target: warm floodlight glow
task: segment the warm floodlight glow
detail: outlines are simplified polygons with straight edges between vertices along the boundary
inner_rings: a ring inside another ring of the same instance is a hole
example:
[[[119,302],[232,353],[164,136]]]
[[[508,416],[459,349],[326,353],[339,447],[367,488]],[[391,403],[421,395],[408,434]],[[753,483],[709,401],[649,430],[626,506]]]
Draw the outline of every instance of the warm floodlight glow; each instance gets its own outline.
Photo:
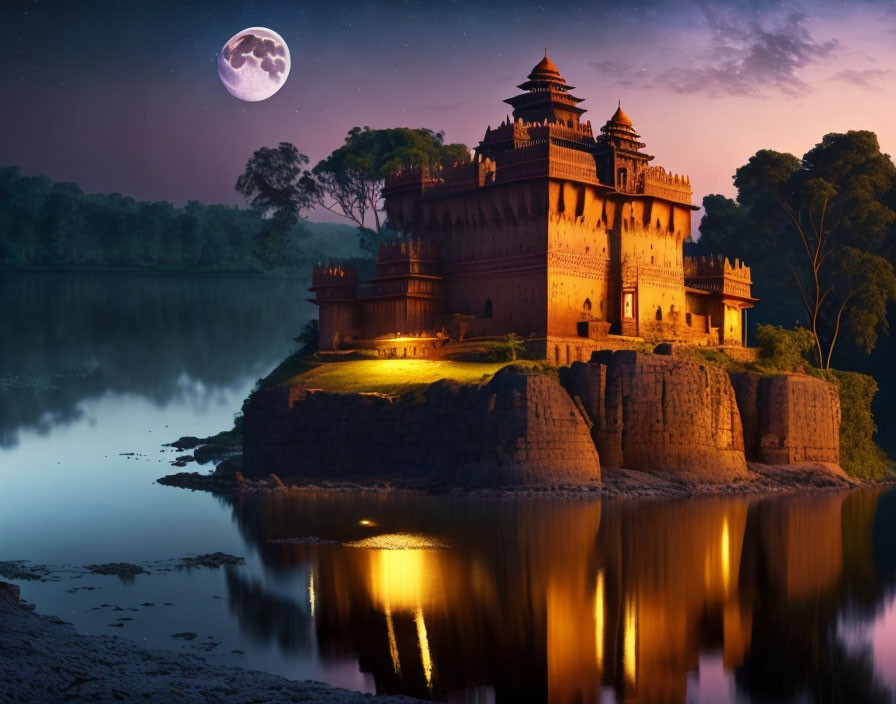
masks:
[[[595,621],[595,656],[598,669],[601,670],[603,666],[604,626],[604,575],[603,570],[598,572],[595,593],[594,613]]]
[[[359,520],[359,524],[363,526],[372,526],[374,525],[371,521],[366,519]]]
[[[309,583],[308,588],[310,612],[311,613],[312,621],[315,617],[316,609],[316,594],[313,570],[309,574]]]
[[[723,522],[721,537],[721,554],[722,574],[724,593],[728,595],[730,580],[730,541],[728,521],[727,516],[725,516]]]
[[[636,683],[637,667],[637,615],[635,600],[631,598],[625,603],[624,620],[623,666],[626,681],[632,684]]]

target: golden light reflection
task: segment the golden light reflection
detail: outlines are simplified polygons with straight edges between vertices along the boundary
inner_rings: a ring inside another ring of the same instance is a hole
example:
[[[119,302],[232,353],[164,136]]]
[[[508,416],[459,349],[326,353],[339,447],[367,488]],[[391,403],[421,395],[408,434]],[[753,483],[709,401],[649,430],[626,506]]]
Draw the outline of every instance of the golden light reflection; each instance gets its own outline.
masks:
[[[595,592],[594,614],[595,622],[595,656],[598,669],[602,670],[603,666],[604,628],[604,571],[600,570],[597,576]]]
[[[423,667],[424,674],[428,687],[432,687],[432,663],[426,627],[422,609],[418,607],[415,614],[415,621],[421,654],[421,660]]]
[[[314,573],[312,570],[309,574],[309,583],[308,587],[310,611],[312,620],[315,618],[317,597],[316,596],[314,578]]]
[[[430,598],[430,592],[434,586],[431,567],[432,551],[422,550],[371,550],[371,590],[374,601],[384,610],[413,612]]]
[[[632,684],[636,683],[637,667],[637,613],[636,604],[633,598],[630,598],[626,601],[624,614],[623,668],[626,681]]]
[[[724,593],[728,594],[730,583],[730,540],[727,514],[723,520],[721,539],[721,560],[723,585]]]
[[[439,551],[432,549],[377,549],[368,551],[370,562],[370,589],[373,602],[385,613],[391,659],[396,674],[401,675],[401,666],[394,625],[394,617],[400,613],[413,614],[417,635],[423,672],[428,687],[432,686],[433,665],[423,608],[425,604],[433,602],[437,595],[442,593],[436,561]],[[426,544],[425,540],[417,536],[410,536],[408,543],[413,544]],[[392,534],[388,536],[376,536],[393,542],[403,534]]]
[[[388,638],[391,657],[394,671],[397,675],[401,676],[401,668],[397,643],[394,629],[394,625],[391,610],[387,603],[386,608],[386,614]]]

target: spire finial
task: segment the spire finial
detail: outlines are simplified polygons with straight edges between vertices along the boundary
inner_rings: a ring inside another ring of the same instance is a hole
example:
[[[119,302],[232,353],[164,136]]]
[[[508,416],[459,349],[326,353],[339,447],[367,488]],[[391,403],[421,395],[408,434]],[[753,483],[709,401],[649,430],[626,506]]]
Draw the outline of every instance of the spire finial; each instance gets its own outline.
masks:
[[[547,50],[545,46],[544,51],[544,55],[546,59],[547,57]]]
[[[621,109],[621,98],[620,100],[619,98],[617,107]]]

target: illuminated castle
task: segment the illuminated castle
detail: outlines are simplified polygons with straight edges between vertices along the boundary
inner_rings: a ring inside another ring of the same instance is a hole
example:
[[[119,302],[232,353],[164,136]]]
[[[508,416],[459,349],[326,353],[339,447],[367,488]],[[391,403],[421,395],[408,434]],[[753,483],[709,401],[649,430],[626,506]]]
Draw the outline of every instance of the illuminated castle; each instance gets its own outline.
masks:
[[[421,356],[447,335],[453,339],[520,334],[532,351],[561,365],[589,357],[591,350],[632,345],[631,337],[733,347],[743,344],[743,310],[752,306],[750,269],[737,261],[683,258],[683,243],[691,233],[691,181],[653,165],[630,119],[619,107],[595,138],[590,122],[580,120],[585,111],[551,60],[545,56],[519,87],[522,93],[506,100],[513,108],[512,117],[485,133],[472,162],[445,169],[410,169],[391,174],[383,191],[388,220],[402,235],[402,242],[381,248],[374,280],[361,285],[352,269],[316,268],[313,279],[314,302],[320,307],[320,347],[324,350],[374,346],[384,355]]]

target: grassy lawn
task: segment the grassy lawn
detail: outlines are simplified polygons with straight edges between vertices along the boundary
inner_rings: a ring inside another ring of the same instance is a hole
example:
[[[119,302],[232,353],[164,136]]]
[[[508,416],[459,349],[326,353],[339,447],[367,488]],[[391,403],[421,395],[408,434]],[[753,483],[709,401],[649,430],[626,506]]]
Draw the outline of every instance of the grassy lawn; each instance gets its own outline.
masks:
[[[301,374],[289,379],[289,383],[299,383],[310,388],[318,388],[335,392],[349,392],[364,391],[398,395],[421,390],[435,381],[447,378],[463,383],[478,384],[509,363],[505,362],[466,362],[441,360],[401,359],[369,359],[319,364]]]

